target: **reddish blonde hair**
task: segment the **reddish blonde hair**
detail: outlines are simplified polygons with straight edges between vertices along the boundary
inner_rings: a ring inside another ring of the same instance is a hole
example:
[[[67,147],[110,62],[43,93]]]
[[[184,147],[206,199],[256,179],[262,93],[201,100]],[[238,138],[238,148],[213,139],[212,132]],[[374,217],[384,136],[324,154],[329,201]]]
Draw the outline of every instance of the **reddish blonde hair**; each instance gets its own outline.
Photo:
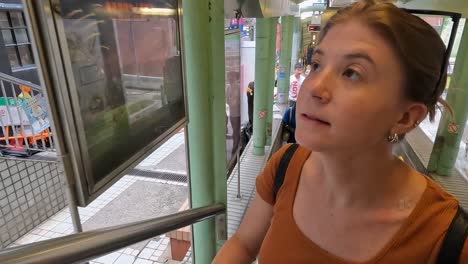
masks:
[[[450,110],[450,108],[440,97],[445,87],[447,78],[447,68],[442,69],[444,63],[446,47],[439,35],[429,24],[419,17],[411,14],[406,11],[395,6],[394,4],[383,1],[371,0],[362,0],[340,10],[331,17],[322,30],[319,39],[319,43],[323,40],[331,28],[336,25],[356,20],[368,26],[377,34],[388,42],[395,52],[404,68],[404,88],[405,96],[412,101],[424,103],[428,109],[430,120],[433,121],[437,102],[440,102]]]

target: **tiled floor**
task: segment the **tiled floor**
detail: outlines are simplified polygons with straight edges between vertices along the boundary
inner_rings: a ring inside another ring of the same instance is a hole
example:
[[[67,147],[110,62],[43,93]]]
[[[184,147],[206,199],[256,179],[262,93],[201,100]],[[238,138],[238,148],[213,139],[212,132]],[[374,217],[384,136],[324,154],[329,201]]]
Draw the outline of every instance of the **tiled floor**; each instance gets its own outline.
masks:
[[[101,257],[89,262],[95,264],[145,264],[168,263],[180,263],[170,260],[170,253],[169,238],[163,235],[149,240],[142,250],[136,250],[128,247]],[[68,207],[61,211],[16,241],[11,246],[26,244],[67,235],[73,233],[73,226]],[[162,184],[187,185],[186,183],[156,179],[131,175],[127,175],[122,178],[85,208],[79,208],[80,218],[82,225],[122,193],[136,181],[142,181],[157,182]],[[166,142],[137,166],[138,169],[147,170],[157,168],[157,164],[170,155],[172,151],[184,144],[184,134],[182,130]],[[189,251],[186,257],[181,263],[191,263],[191,252]]]
[[[169,239],[163,235],[152,239],[146,244],[144,250],[135,250],[131,248],[125,248],[94,260],[90,263],[101,264],[112,264],[123,263],[127,264],[136,263],[170,263],[169,246]],[[68,207],[49,219],[15,242],[12,246],[17,245],[21,245],[67,235],[73,233],[73,227]],[[86,223],[90,218],[132,184],[137,181],[147,181],[158,182],[166,184],[184,185],[184,183],[176,182],[168,183],[170,182],[155,179],[128,175],[125,176],[94,201],[87,208],[79,208],[80,215],[82,224]],[[182,263],[191,263],[187,257]]]
[[[169,247],[169,239],[165,237],[160,237],[159,240],[150,240],[150,241],[143,250],[133,250],[129,248],[123,249],[101,257],[94,260],[89,263],[91,264],[145,264],[168,263],[179,263],[168,259]],[[190,257],[191,253],[189,252],[186,257],[181,263],[191,263]]]

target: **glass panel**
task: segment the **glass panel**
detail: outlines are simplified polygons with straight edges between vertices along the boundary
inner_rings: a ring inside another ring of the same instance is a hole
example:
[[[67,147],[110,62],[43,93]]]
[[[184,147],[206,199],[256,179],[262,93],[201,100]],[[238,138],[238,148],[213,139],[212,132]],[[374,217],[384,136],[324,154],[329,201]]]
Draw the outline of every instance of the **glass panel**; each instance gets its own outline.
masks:
[[[456,59],[460,46],[462,33],[466,24],[466,19],[461,19],[457,29],[453,48],[449,57],[448,71],[448,75],[446,89],[442,95],[444,99],[446,98],[447,90],[459,89],[452,82],[452,73],[458,62],[460,65],[458,67],[463,64],[463,62],[459,62]],[[420,17],[430,24],[440,35],[445,44],[448,45],[453,25],[452,19],[448,17],[438,16],[425,16],[421,15]],[[459,151],[455,166],[459,169],[463,176],[468,179],[468,121],[465,126]],[[435,141],[439,127],[442,114],[438,109],[435,118],[435,122],[431,123],[427,117],[420,125],[422,130],[433,143]],[[464,129],[461,126],[460,129]]]
[[[133,33],[133,29],[134,25],[133,21],[119,20],[114,20],[115,24],[116,30],[119,34],[117,35],[119,46],[120,60],[120,64],[123,74],[131,75],[135,75],[135,76],[139,75],[139,71],[137,65],[137,60],[136,56],[130,56],[136,52],[135,47],[134,49],[135,43],[132,41],[127,41]]]
[[[460,144],[460,148],[456,165],[461,171],[463,176],[467,179],[468,179],[468,120],[464,129],[464,133],[462,137],[462,140]]]
[[[179,53],[179,44],[174,41],[174,35],[178,33],[177,0],[147,0],[144,5],[135,0],[123,4],[110,2],[103,8],[88,1],[61,1],[61,11],[64,17],[62,21],[73,71],[77,98],[71,98],[79,104],[80,110],[76,115],[79,125],[83,130],[80,134],[80,146],[84,159],[87,176],[93,178],[87,181],[98,184],[108,176],[116,176],[118,167],[127,165],[143,147],[156,143],[156,139],[185,117],[185,107],[182,81],[181,60]],[[92,15],[99,13],[99,17]]]
[[[22,12],[10,12],[11,22],[12,22],[12,26],[15,27],[25,26]]]
[[[11,44],[15,44],[11,33],[11,30],[2,30],[2,33],[5,46],[6,45]]]
[[[0,12],[0,27],[2,28],[6,28],[10,27],[8,20],[8,17],[6,12]]]
[[[8,47],[6,48],[8,55],[9,61],[12,68],[15,67],[19,67],[21,66],[18,59],[16,51],[16,47]]]
[[[453,27],[453,22],[451,18],[446,16],[438,15],[428,15],[414,14],[421,18],[434,28],[439,34],[441,38],[444,42],[447,47],[449,42],[451,36],[451,32]],[[441,116],[440,112],[437,110],[434,123],[429,122],[429,116],[424,120],[420,126],[429,138],[434,142],[436,135]],[[455,62],[455,58],[448,57],[449,63],[447,70],[448,75],[446,87],[447,88],[449,87],[454,64]],[[455,45],[452,50],[452,54],[456,53],[458,46]],[[446,97],[446,89],[441,96],[444,100]],[[463,27],[463,21],[460,21],[459,29]]]
[[[21,64],[24,66],[33,64],[33,58],[31,52],[30,45],[20,45],[22,46],[18,46],[19,55],[20,55]]]
[[[240,104],[241,93],[240,84],[240,31],[236,30],[225,32],[225,71],[226,117],[227,117],[226,124],[226,143],[227,157],[228,163],[235,158],[239,144],[241,123]]]
[[[16,29],[14,30],[15,34],[16,41],[19,45],[21,43],[25,43],[29,42],[27,33],[26,29]]]
[[[419,16],[425,21],[433,27],[437,32],[437,33],[441,34],[442,30],[442,26],[445,18],[444,16],[432,15],[417,15]]]

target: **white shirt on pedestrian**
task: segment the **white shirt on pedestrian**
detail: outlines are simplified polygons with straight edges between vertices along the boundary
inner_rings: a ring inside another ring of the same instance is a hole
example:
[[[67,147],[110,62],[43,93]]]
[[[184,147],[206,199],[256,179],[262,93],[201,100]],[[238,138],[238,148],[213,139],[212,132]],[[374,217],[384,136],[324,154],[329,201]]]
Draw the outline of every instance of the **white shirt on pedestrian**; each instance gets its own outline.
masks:
[[[299,78],[296,78],[296,76],[294,74],[290,76],[289,95],[289,100],[292,101],[297,101],[297,98],[302,84],[305,78],[303,75],[300,75]]]

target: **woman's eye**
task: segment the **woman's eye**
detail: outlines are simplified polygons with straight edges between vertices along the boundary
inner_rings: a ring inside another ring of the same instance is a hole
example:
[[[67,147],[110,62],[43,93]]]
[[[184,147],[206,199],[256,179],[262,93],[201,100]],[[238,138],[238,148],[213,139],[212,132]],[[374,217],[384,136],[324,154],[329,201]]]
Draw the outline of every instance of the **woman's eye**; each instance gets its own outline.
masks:
[[[311,71],[316,72],[320,71],[321,68],[319,64],[315,62],[314,61],[311,65]]]
[[[361,77],[359,73],[352,69],[346,69],[343,74],[346,77],[353,81],[357,81],[361,79]]]

